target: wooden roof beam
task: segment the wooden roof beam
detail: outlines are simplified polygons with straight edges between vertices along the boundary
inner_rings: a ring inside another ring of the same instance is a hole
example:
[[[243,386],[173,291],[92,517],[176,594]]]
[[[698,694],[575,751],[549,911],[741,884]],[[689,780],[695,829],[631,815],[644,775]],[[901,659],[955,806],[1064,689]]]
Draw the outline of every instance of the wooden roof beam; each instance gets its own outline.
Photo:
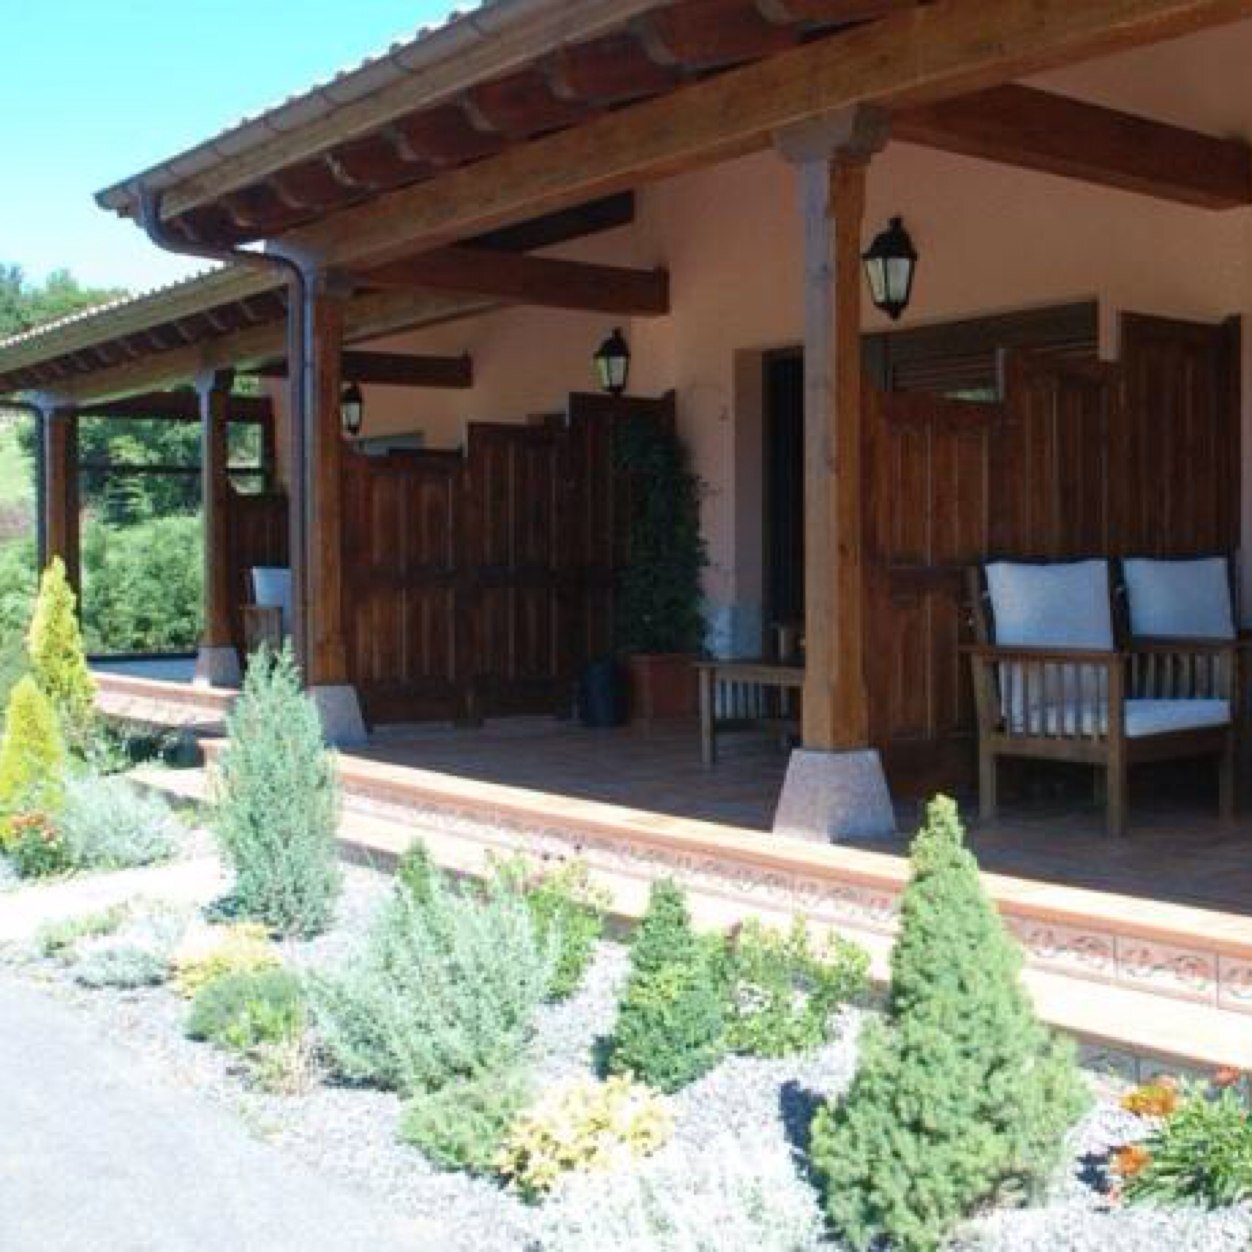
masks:
[[[518,220],[767,147],[776,131],[855,105],[870,103],[895,109],[916,106],[994,86],[1059,65],[1173,37],[1252,15],[1251,0],[992,0],[936,0],[678,89],[668,95],[618,110],[403,189],[292,232],[282,241],[327,266],[357,269],[444,244]]]
[[[1218,211],[1252,204],[1252,147],[1242,141],[1219,138],[1025,86],[1010,84],[894,115],[893,137],[938,149]]]
[[[635,18],[630,27],[649,58],[659,65],[691,70],[709,70],[766,56],[794,46],[798,36],[793,27],[769,21],[754,7],[741,0],[688,0],[683,4],[662,8]]]
[[[341,375],[344,380],[364,384],[447,389],[468,389],[473,387],[472,359],[468,356],[438,356],[368,351],[346,349],[341,354]],[[286,378],[288,371],[286,359],[264,363],[256,372],[262,378]]]
[[[362,287],[431,289],[487,296],[511,303],[616,314],[624,316],[660,316],[670,313],[668,274],[662,270],[645,270],[512,253],[455,245],[397,261],[354,275]]]
[[[878,19],[889,14],[914,8],[926,0],[756,0],[756,8],[767,20],[784,24],[793,23],[808,27],[839,26]]]
[[[198,396],[193,390],[170,390],[164,391],[142,392],[121,400],[87,404],[78,408],[78,415],[88,417],[117,417],[185,421],[200,421],[200,410]],[[273,405],[268,396],[231,396],[228,405],[228,416],[231,421],[265,423],[273,419]]]

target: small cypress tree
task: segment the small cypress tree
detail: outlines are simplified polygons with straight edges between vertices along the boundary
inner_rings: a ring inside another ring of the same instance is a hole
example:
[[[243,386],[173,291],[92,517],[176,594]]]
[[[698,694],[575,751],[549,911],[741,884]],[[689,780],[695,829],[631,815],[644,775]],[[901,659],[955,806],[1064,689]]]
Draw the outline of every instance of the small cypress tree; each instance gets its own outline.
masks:
[[[859,1252],[883,1239],[902,1252],[931,1252],[980,1203],[1027,1194],[1046,1181],[1060,1159],[1065,1134],[1084,1108],[1085,1094],[1069,1045],[1054,1038],[1038,1021],[1019,978],[1021,955],[982,888],[974,856],[966,849],[955,803],[941,796],[930,804],[926,822],[912,848],[912,879],[904,895],[900,933],[892,957],[892,981],[887,1025],[868,1031],[856,1077],[843,1103],[820,1110],[812,1131],[812,1158],[834,1228]]]
[[[43,574],[27,638],[28,652],[35,680],[54,707],[66,742],[77,750],[84,750],[89,741],[94,719],[95,684],[87,664],[76,609],[76,597],[69,583],[64,565],[59,557],[54,557]]]
[[[0,743],[0,813],[4,818],[4,832],[7,840],[8,819],[23,812],[38,812],[51,815],[59,809],[63,797],[66,753],[53,707],[33,678],[28,674],[15,685],[7,706],[3,739]]]
[[[694,933],[683,892],[674,882],[664,881],[652,885],[648,908],[631,950],[631,970],[607,1053],[609,1071],[630,1074],[663,1092],[674,1092],[711,1070],[727,1054],[726,1020],[721,971],[713,948]]]
[[[234,887],[224,907],[235,915],[256,921],[281,934],[303,936],[320,933],[331,922],[341,885],[336,845],[339,795],[333,755],[325,748],[317,709],[300,687],[298,674],[289,647],[276,656],[263,649],[251,659],[242,692],[228,720],[228,746],[222,757],[214,828],[220,847],[236,873]]]

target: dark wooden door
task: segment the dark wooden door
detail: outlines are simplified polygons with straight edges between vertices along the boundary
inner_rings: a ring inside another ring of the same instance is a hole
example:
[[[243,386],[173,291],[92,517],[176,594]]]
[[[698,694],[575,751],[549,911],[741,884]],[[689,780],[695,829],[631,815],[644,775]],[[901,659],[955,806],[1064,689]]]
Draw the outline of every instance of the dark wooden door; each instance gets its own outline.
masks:
[[[464,717],[467,711],[465,685],[472,664],[459,624],[466,592],[461,575],[463,561],[460,510],[463,464],[459,453],[394,453],[382,459],[348,452],[344,465],[345,614],[349,669],[370,722]]]

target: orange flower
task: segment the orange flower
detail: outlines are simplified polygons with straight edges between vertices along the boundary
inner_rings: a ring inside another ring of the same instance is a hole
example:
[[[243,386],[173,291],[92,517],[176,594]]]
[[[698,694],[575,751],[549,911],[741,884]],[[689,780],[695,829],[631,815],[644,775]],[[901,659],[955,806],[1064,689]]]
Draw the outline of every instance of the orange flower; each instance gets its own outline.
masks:
[[[1151,1154],[1143,1144],[1130,1144],[1119,1149],[1113,1154],[1111,1162],[1113,1171],[1123,1179],[1130,1179],[1141,1173],[1151,1161]]]
[[[1217,1070],[1212,1079],[1212,1085],[1218,1089],[1226,1089],[1238,1085],[1244,1078],[1243,1072],[1233,1067],[1222,1067]]]
[[[1127,1111],[1142,1117],[1169,1118],[1177,1109],[1180,1098],[1178,1081],[1171,1076],[1163,1075],[1134,1089],[1122,1098],[1121,1105]]]

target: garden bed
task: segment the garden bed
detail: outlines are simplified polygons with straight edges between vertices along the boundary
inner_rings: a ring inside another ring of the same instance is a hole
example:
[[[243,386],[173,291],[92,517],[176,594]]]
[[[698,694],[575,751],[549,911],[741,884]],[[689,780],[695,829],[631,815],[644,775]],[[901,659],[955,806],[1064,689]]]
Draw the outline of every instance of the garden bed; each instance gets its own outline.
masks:
[[[445,1224],[448,1252],[505,1252],[605,1248],[621,1179],[613,1174],[587,1178],[564,1199],[529,1205],[493,1180],[438,1170],[398,1138],[403,1101],[395,1094],[342,1085],[324,1074],[302,1095],[274,1095],[258,1090],[230,1053],[185,1037],[188,1002],[167,985],[125,990],[80,987],[69,964],[35,954],[30,944],[8,944],[3,953],[8,975],[34,981],[88,1013],[104,1033],[146,1053],[170,1080],[230,1106],[256,1134],[402,1213]],[[862,1009],[846,1009],[835,1041],[808,1055],[773,1060],[734,1056],[670,1099],[675,1131],[666,1146],[631,1169],[656,1183],[688,1221],[720,1242],[673,1244],[709,1250],[839,1248],[815,1237],[821,1215],[815,1192],[803,1175],[805,1131],[818,1100],[841,1092],[852,1078]],[[1252,1214],[1245,1207],[1211,1211],[1120,1206],[1109,1200],[1104,1162],[1110,1150],[1146,1134],[1152,1124],[1119,1108],[1114,1081],[1091,1075],[1100,1099],[1072,1134],[1066,1159],[1047,1200],[1030,1208],[995,1212],[965,1225],[952,1248],[1092,1252],[1151,1249],[1245,1249],[1252,1235]],[[538,1086],[591,1072],[593,1046],[611,1028],[628,966],[624,947],[604,941],[577,995],[540,1009],[532,1050]],[[285,963],[302,970],[330,969],[359,945],[392,886],[386,874],[349,867],[334,926],[317,939],[279,944]],[[135,897],[159,904],[169,871],[157,868],[129,873]],[[57,884],[15,888],[0,907],[54,898]],[[208,894],[221,882],[213,860],[194,861]],[[84,912],[98,904],[100,880],[118,875],[94,875],[98,890],[82,893]],[[192,920],[184,889],[170,904]],[[749,1214],[763,1204],[770,1216],[757,1226]],[[733,1201],[747,1214],[737,1228]]]

